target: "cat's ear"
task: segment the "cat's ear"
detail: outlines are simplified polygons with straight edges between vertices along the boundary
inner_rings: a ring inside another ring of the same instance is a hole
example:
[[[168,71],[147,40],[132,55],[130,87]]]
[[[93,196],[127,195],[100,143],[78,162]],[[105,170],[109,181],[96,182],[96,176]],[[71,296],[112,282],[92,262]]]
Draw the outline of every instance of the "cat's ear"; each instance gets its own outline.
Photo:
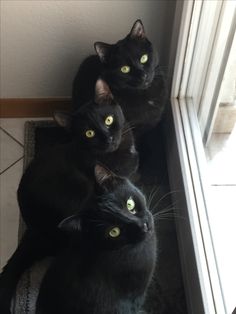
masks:
[[[64,231],[69,232],[81,231],[81,222],[80,218],[76,215],[73,215],[66,218],[59,223],[58,228]]]
[[[113,99],[113,96],[111,92],[109,87],[105,81],[101,79],[98,79],[95,86],[95,102],[98,104],[109,103],[107,102],[111,103]]]
[[[116,175],[108,169],[104,167],[99,164],[98,164],[96,165],[95,166],[95,178],[98,184],[103,187],[107,187],[107,183],[109,185],[115,181]]]
[[[129,35],[131,38],[138,39],[142,39],[146,37],[144,27],[141,20],[138,19],[134,24],[131,30]]]
[[[110,50],[112,46],[112,45],[106,43],[100,42],[95,42],[94,45],[95,50],[101,61],[101,62],[105,62]]]
[[[59,111],[55,111],[53,115],[54,119],[57,123],[58,125],[67,129],[69,129],[71,125],[71,114],[69,112]]]

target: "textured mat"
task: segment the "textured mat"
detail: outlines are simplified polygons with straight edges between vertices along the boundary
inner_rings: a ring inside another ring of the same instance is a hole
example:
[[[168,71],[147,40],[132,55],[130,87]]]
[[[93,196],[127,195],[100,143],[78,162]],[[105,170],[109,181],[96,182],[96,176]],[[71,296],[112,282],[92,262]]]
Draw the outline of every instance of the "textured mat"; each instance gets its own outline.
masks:
[[[154,314],[187,314],[183,284],[176,237],[175,223],[172,217],[156,220],[156,230],[158,241],[158,259],[155,272],[152,283],[149,288],[143,313]],[[141,172],[139,185],[145,193],[152,205],[158,211],[173,208],[171,201],[171,193],[169,189],[166,163],[165,162],[165,152],[161,127],[160,127],[145,141],[144,152],[141,156],[142,161],[146,166],[141,169]],[[57,127],[53,121],[30,121],[25,123],[25,146],[24,169],[36,154],[41,154],[45,149],[54,145],[68,141],[69,137],[62,128]],[[37,264],[25,273],[18,285],[15,298],[12,307],[12,312],[16,314],[31,314],[35,313],[35,305],[41,280],[50,262],[50,258]],[[25,228],[23,221],[20,221],[19,236],[20,238]]]

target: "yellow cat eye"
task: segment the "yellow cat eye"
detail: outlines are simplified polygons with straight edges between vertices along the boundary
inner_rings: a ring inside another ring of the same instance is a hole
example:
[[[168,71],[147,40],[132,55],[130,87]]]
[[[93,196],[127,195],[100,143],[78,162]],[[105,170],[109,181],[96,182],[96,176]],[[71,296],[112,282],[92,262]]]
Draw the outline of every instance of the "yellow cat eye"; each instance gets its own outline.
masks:
[[[129,211],[130,212],[133,214],[136,214],[135,205],[135,203],[133,199],[132,198],[131,196],[127,201],[127,208]]]
[[[113,228],[109,231],[109,233],[110,237],[114,238],[119,236],[120,234],[120,228],[116,227],[115,227]]]
[[[127,66],[122,66],[121,68],[121,72],[126,74],[127,73],[131,72],[130,71],[130,67],[126,65]]]
[[[145,63],[148,61],[148,56],[149,55],[145,54],[141,56],[143,57],[140,58],[140,63],[144,64]]]
[[[87,130],[85,134],[86,134],[86,137],[91,138],[95,136],[95,132],[92,130]]]
[[[105,124],[106,126],[110,126],[113,122],[114,118],[113,120],[113,116],[107,116],[105,120]]]

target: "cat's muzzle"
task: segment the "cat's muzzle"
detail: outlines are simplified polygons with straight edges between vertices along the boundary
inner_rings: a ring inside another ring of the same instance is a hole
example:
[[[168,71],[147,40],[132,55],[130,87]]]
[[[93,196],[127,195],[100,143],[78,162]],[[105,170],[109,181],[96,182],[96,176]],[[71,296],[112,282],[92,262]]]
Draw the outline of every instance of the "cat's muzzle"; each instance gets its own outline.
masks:
[[[151,221],[147,221],[143,223],[143,228],[142,228],[144,233],[147,233],[152,231],[153,229],[153,223]]]

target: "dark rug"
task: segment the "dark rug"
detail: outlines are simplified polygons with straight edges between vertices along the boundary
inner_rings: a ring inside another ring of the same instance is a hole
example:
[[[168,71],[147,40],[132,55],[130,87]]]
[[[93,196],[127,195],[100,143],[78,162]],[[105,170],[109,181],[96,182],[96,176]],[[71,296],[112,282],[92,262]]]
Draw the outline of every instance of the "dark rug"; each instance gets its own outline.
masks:
[[[165,143],[161,124],[157,129],[148,135],[143,142],[141,153],[141,163],[146,166],[141,167],[136,184],[142,189],[155,212],[161,212],[167,210],[169,214],[164,214],[155,220],[158,243],[158,258],[155,272],[152,283],[148,291],[144,309],[147,314],[186,314],[187,312],[178,249],[174,217],[174,207],[171,201],[171,194],[169,186],[165,154]],[[30,121],[25,123],[25,148],[24,167],[25,169],[34,156],[43,153],[47,148],[60,143],[67,142],[70,138],[66,132],[52,121]],[[25,274],[19,283],[15,299],[13,305],[13,312],[17,314],[33,314],[38,291],[42,277],[47,268],[50,261],[46,260],[36,265]],[[21,220],[19,232],[20,237],[24,229],[24,224]]]

